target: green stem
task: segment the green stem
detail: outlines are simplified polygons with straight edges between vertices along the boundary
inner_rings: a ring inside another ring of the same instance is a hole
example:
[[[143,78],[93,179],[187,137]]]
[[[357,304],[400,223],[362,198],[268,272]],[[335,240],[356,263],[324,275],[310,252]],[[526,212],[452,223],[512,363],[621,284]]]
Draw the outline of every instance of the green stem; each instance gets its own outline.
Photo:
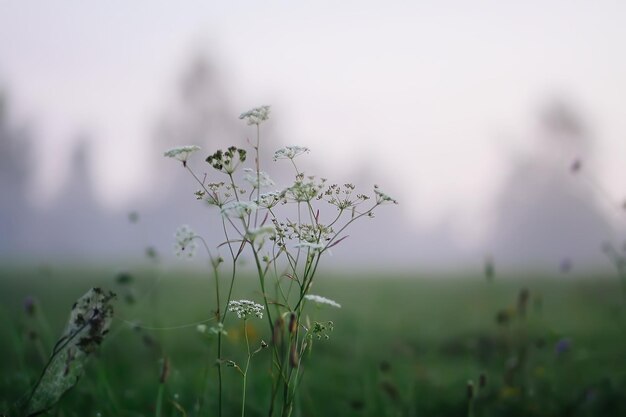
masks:
[[[160,383],[159,386],[156,403],[155,417],[161,417],[162,413],[162,406],[164,390],[164,383]]]
[[[255,150],[256,155],[255,160],[256,166],[257,182],[256,186],[257,196],[256,202],[258,205],[260,198],[260,164],[259,155],[260,133],[260,127],[257,123],[257,138]],[[255,214],[255,218],[254,227],[258,227],[258,218],[259,210],[256,210]]]
[[[244,319],[244,333],[246,342],[247,352],[248,354],[245,369],[243,375],[243,387],[242,402],[241,417],[244,417],[245,413],[246,392],[247,376],[251,355],[249,342],[247,330],[247,321],[248,320]]]
[[[474,401],[472,397],[468,402],[468,411],[467,413],[468,417],[474,417]]]

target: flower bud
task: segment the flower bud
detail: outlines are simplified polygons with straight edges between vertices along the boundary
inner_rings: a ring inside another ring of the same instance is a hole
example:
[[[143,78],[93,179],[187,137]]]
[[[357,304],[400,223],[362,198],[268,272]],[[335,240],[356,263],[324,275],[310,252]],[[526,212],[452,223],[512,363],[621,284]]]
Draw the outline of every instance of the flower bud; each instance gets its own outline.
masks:
[[[487,384],[487,377],[485,373],[481,373],[479,376],[479,388],[485,388]]]
[[[289,327],[288,327],[290,335],[291,334],[295,334],[295,333],[297,329],[297,318],[296,314],[292,312],[290,315]]]
[[[467,397],[470,401],[471,400],[474,398],[474,384],[472,380],[469,380],[467,383]]]
[[[274,346],[278,346],[282,344],[282,340],[284,329],[284,321],[281,315],[275,321],[273,326],[272,337],[272,343]]]
[[[298,367],[299,357],[296,347],[296,346],[295,342],[291,344],[290,355],[290,364],[292,368],[296,368]]]

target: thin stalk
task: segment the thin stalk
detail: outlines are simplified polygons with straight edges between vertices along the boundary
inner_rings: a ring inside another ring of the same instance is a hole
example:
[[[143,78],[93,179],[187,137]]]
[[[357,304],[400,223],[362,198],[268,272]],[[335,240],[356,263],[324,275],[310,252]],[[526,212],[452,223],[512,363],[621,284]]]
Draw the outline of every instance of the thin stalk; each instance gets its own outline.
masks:
[[[249,341],[247,330],[247,321],[248,320],[244,319],[244,333],[246,342],[247,352],[248,354],[245,369],[243,373],[243,387],[242,402],[241,417],[244,417],[245,413],[246,391],[247,377],[251,356]]]
[[[259,155],[260,133],[260,127],[257,123],[257,139],[255,149],[256,156],[255,157],[256,168],[257,178],[257,182],[256,186],[257,196],[256,203],[258,204],[260,200],[260,164]],[[258,215],[259,211],[257,210],[255,213],[255,218],[254,227],[257,227],[258,221]]]
[[[162,415],[162,406],[164,391],[164,383],[160,383],[158,389],[156,402],[155,417],[161,417]]]

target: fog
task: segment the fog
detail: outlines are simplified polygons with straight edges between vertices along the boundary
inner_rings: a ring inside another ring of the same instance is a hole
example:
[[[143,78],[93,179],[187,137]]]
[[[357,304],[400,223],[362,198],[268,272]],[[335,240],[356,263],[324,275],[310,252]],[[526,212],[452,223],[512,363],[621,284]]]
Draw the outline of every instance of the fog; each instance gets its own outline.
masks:
[[[164,262],[173,263],[173,234],[179,224],[187,224],[214,244],[220,243],[218,214],[195,200],[193,178],[162,155],[164,150],[183,143],[202,146],[202,155],[191,161],[199,172],[213,176],[203,157],[230,144],[242,147],[255,132],[237,117],[251,106],[271,104],[273,116],[262,128],[261,165],[283,186],[291,179],[288,168],[270,159],[275,149],[293,143],[313,149],[302,161],[305,171],[338,183],[353,182],[366,193],[377,183],[401,204],[382,208],[374,219],[360,223],[326,261],[330,266],[481,271],[486,258],[505,268],[541,268],[560,272],[608,265],[602,246],[623,247],[625,223],[622,186],[625,125],[616,106],[625,91],[623,56],[612,53],[626,34],[617,17],[624,7],[602,1],[590,10],[576,2],[548,8],[532,2],[525,6],[481,8],[397,5],[385,8],[371,3],[309,6],[251,6],[243,11],[232,6],[200,6],[196,12],[155,4],[145,17],[140,9],[127,10],[126,20],[113,5],[88,9],[64,5],[65,16],[11,2],[0,5],[0,194],[0,259],[37,265],[58,262],[144,262],[146,248],[154,248]],[[161,30],[156,23],[170,12],[172,17]],[[349,32],[341,25],[351,21]],[[26,22],[36,27],[26,32]]]

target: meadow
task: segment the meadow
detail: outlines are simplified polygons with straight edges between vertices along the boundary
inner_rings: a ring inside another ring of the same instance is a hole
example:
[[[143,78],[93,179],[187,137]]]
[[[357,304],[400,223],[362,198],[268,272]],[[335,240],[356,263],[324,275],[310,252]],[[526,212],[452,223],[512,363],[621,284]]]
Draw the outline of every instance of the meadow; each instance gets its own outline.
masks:
[[[626,415],[626,313],[618,280],[609,273],[587,274],[497,274],[491,279],[477,272],[447,276],[413,273],[341,273],[325,270],[318,272],[314,293],[330,296],[342,305],[341,309],[307,304],[302,317],[324,323],[333,322],[313,342],[301,360],[306,365],[293,411],[294,416],[553,416]],[[56,416],[216,416],[215,342],[209,334],[198,332],[198,324],[211,325],[214,284],[210,274],[184,269],[141,268],[123,275],[111,267],[86,267],[3,268],[0,274],[0,410],[10,414],[13,404],[26,394],[38,378],[55,341],[63,331],[72,303],[91,287],[98,286],[116,293],[114,318],[107,338],[86,364],[86,372],[76,386],[67,392],[49,414]],[[270,349],[260,349],[251,362],[246,405],[247,416],[267,415],[269,389]],[[226,359],[244,363],[246,354],[240,320],[231,314],[224,323]],[[233,367],[223,367],[224,416],[240,414],[241,376]],[[251,274],[238,277],[233,298],[260,299],[256,278]],[[248,336],[253,350],[272,338],[262,320],[249,320]]]

